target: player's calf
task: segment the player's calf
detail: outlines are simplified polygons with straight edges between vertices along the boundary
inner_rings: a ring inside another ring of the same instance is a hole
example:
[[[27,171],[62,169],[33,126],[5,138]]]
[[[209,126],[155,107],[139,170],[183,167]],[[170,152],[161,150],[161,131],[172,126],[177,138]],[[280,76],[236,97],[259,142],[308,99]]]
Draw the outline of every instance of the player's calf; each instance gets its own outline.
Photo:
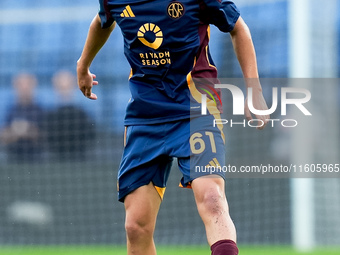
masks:
[[[221,178],[201,177],[203,178],[198,178],[193,181],[192,185],[198,210],[206,229],[207,238],[208,242],[212,249],[213,255],[223,254],[226,255],[238,255],[236,243],[236,229],[230,217],[228,206],[224,190],[224,180]]]

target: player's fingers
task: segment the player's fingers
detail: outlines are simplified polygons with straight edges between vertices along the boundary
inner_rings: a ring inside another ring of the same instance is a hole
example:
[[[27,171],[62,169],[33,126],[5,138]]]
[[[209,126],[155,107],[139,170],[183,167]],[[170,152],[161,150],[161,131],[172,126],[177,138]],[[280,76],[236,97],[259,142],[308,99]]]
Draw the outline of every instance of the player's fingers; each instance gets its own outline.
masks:
[[[78,88],[80,89],[83,94],[84,96],[85,94],[85,88],[83,87]]]
[[[84,96],[88,98],[91,96],[91,91],[91,89],[89,90],[85,88],[84,86],[82,89],[81,87],[81,90]],[[89,91],[90,91],[89,93],[88,91]]]
[[[91,94],[88,98],[92,100],[97,100],[97,95],[93,93],[91,93]]]
[[[97,95],[93,93],[92,92],[92,86],[94,85],[98,85],[98,81],[95,81],[96,75],[88,72],[85,76],[79,78],[78,81],[78,85],[84,96],[90,99],[95,100],[97,99]]]
[[[248,121],[252,121],[253,119],[250,111],[248,107],[246,105],[244,109],[245,111],[245,116]]]
[[[92,94],[91,88],[85,88],[85,89],[84,93],[85,97],[90,98]]]
[[[96,75],[91,73],[92,79],[92,85],[98,85],[98,81],[93,80],[96,79]]]
[[[258,119],[262,121],[259,121],[259,124],[257,128],[259,130],[263,130],[268,123],[269,117],[268,115],[260,115],[262,116],[257,116]]]
[[[257,125],[256,129],[261,130],[263,130],[266,125],[267,124],[263,121],[259,121],[258,123],[258,127]]]

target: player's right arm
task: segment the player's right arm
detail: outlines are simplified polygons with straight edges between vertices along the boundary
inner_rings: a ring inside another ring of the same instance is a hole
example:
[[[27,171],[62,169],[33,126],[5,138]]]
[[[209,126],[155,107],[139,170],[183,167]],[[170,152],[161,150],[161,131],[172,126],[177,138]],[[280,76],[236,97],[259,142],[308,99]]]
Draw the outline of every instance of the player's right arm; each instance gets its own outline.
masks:
[[[97,77],[90,72],[89,68],[93,60],[97,54],[106,42],[108,39],[115,26],[115,21],[110,26],[106,28],[102,28],[101,24],[101,20],[99,16],[100,15],[96,15],[94,19],[92,20],[87,37],[81,56],[77,62],[77,75],[78,85],[84,96],[90,99],[97,99],[97,97],[92,91],[92,86],[98,84],[98,82],[93,80]]]
[[[233,30],[230,32],[233,45],[235,52],[244,76],[247,88],[252,88],[253,98],[253,104],[255,109],[260,110],[269,110],[265,100],[263,96],[262,89],[259,78],[255,49],[252,40],[250,31],[248,27],[240,16],[235,25]],[[262,120],[264,124],[257,129],[263,129],[267,124],[270,117],[269,115],[255,115],[257,119]],[[248,104],[248,97],[245,103],[245,115],[248,120],[252,120],[253,118],[250,112]]]

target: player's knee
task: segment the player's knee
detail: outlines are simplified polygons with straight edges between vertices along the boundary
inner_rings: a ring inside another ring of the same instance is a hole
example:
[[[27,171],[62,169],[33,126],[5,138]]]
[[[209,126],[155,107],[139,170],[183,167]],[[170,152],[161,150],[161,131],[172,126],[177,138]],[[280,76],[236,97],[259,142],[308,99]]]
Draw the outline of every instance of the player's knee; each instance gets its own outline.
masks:
[[[137,241],[141,239],[141,238],[146,239],[151,239],[153,235],[154,228],[150,225],[152,224],[144,224],[140,222],[132,221],[127,221],[125,224],[125,228],[128,239],[133,242],[133,241]]]
[[[218,188],[215,188],[208,190],[205,192],[197,199],[198,207],[201,211],[201,213],[209,215],[219,215],[228,213],[228,208],[227,201],[226,201],[224,193]]]

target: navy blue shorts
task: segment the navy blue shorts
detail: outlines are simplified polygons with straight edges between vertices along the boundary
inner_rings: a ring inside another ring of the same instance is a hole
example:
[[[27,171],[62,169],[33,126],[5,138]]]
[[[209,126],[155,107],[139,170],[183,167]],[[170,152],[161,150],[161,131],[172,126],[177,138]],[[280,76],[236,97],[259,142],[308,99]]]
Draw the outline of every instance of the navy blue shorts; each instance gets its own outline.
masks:
[[[127,126],[125,134],[125,146],[123,155],[118,174],[118,197],[119,201],[123,202],[126,195],[138,188],[152,182],[162,199],[165,189],[174,157],[177,158],[178,165],[183,176],[180,182],[180,187],[191,187],[191,181],[199,177],[211,174],[206,168],[225,165],[225,148],[224,135],[221,127],[214,127],[213,122],[213,116],[208,115],[189,120],[189,119],[165,123],[149,125],[145,125]],[[224,178],[224,172],[213,172],[217,174]]]

